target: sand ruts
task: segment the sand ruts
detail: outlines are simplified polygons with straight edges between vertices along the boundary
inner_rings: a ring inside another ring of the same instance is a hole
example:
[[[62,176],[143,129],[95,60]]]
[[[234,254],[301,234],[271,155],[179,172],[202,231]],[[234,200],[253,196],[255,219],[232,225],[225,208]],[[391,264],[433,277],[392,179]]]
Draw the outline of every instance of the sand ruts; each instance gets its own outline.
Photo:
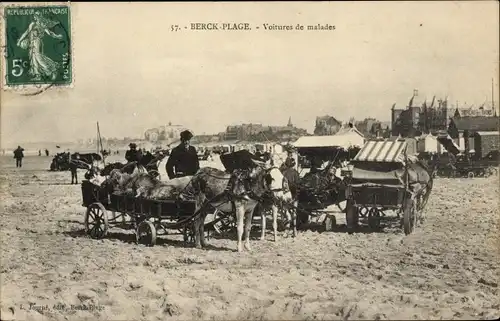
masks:
[[[156,247],[151,248],[135,245],[133,231],[114,229],[105,240],[93,240],[82,236],[84,209],[81,204],[80,185],[69,185],[69,173],[53,173],[46,171],[46,164],[39,157],[27,157],[23,169],[16,170],[10,157],[2,160],[0,177],[1,199],[1,297],[2,319],[32,320],[65,319],[121,320],[264,319],[466,319],[491,319],[499,316],[498,283],[498,177],[470,179],[437,179],[426,210],[426,222],[412,234],[405,237],[398,226],[386,228],[384,233],[360,233],[351,235],[341,232],[320,233],[313,231],[302,232],[296,239],[284,238],[274,243],[268,230],[268,241],[253,241],[254,252],[240,254],[233,252],[235,241],[227,239],[210,239],[212,250],[199,250],[185,247],[179,236],[161,237]],[[102,306],[103,309],[58,309],[53,306]],[[338,225],[344,223],[344,215],[337,214]],[[47,309],[29,309],[30,303]],[[255,236],[260,234],[256,227]]]

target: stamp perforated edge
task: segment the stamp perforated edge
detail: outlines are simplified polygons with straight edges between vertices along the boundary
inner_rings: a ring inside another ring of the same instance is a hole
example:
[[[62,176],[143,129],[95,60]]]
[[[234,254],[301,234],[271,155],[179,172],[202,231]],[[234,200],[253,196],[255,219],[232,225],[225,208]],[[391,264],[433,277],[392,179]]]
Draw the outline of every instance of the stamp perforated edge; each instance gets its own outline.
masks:
[[[0,33],[0,45],[2,49],[2,58],[1,62],[2,76],[2,90],[27,95],[35,95],[43,92],[47,90],[54,91],[74,88],[75,82],[75,70],[74,66],[75,62],[74,44],[74,24],[73,26],[74,18],[75,6],[72,6],[70,1],[65,2],[30,2],[20,3],[0,4],[0,24],[1,28]],[[69,17],[70,27],[68,31],[70,35],[71,72],[72,77],[70,84],[34,84],[12,85],[7,85],[6,77],[7,75],[7,65],[6,50],[7,40],[5,36],[6,21],[4,15],[5,9],[14,7],[50,7],[52,6],[67,6],[69,9]]]

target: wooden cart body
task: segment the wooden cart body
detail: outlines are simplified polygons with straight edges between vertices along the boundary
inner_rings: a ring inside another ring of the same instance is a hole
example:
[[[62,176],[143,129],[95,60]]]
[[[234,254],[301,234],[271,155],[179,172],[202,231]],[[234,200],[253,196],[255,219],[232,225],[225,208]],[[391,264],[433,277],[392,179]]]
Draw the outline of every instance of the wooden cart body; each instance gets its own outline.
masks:
[[[155,245],[158,231],[161,231],[167,234],[167,229],[183,229],[185,237],[189,230],[189,225],[200,211],[199,207],[194,200],[153,200],[115,193],[109,193],[105,190],[85,179],[82,183],[82,206],[87,208],[85,215],[85,228],[87,233],[94,238],[102,238],[106,236],[108,231],[111,226],[119,226],[123,228],[134,228],[136,231],[137,241],[149,245]]]

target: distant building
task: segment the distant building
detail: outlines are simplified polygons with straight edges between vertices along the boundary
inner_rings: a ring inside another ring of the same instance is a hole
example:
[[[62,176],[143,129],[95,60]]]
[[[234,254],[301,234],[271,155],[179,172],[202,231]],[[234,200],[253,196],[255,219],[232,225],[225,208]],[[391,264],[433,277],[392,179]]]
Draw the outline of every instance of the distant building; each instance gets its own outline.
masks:
[[[421,107],[418,105],[422,104],[417,99],[416,93],[414,93],[405,109],[396,109],[395,103],[392,107],[391,112],[392,136],[413,137],[417,135],[418,127],[420,121]]]
[[[285,137],[286,141],[287,137],[293,137],[303,135],[307,133],[306,130],[295,127],[292,122],[290,117],[286,126],[265,126],[261,124],[246,124],[227,126],[226,130],[224,134],[224,140],[272,140],[271,137]]]
[[[451,117],[460,117],[479,116],[488,118],[495,116],[495,112],[493,108],[488,108],[483,105],[476,109],[471,106],[467,107],[458,108],[458,102],[456,108],[449,108],[447,99],[438,99],[434,96],[429,105],[426,100],[422,101],[418,100],[418,91],[415,91],[408,104],[405,108],[400,109],[396,108],[396,103],[391,107],[391,124],[393,136],[412,137],[418,136],[429,133],[436,134],[440,132],[447,131]]]
[[[448,133],[458,146],[460,150],[467,152],[473,150],[478,156],[483,157],[489,152],[493,150],[498,150],[500,137],[499,135],[500,117],[477,116],[473,117],[467,116],[465,117],[453,117],[450,121],[448,129]]]
[[[478,132],[495,131],[499,131],[499,117],[475,116],[477,117],[455,117],[451,118],[448,130],[449,135],[453,138],[457,138],[466,131],[470,133]]]
[[[248,124],[243,124],[239,125],[227,126],[225,134],[225,140],[248,140],[251,135],[255,135],[267,129],[267,127],[260,124],[254,124],[250,123]]]
[[[470,143],[469,145],[470,149],[474,151],[476,157],[483,158],[489,154],[487,153],[498,151],[500,147],[500,135],[499,131],[489,131],[487,132],[474,132],[469,139]]]
[[[362,121],[355,121],[354,124],[357,129],[367,138],[384,137],[389,137],[391,136],[388,130],[388,125],[385,121],[385,123],[373,118],[366,118]]]
[[[330,135],[334,135],[339,131],[342,126],[342,122],[339,121],[335,118],[331,116],[327,115],[319,117],[316,117],[316,122],[314,131],[314,135],[321,136]]]
[[[173,125],[170,123],[166,125],[146,130],[144,134],[145,139],[150,142],[165,141],[173,141],[178,140],[181,132],[187,128],[181,125]]]

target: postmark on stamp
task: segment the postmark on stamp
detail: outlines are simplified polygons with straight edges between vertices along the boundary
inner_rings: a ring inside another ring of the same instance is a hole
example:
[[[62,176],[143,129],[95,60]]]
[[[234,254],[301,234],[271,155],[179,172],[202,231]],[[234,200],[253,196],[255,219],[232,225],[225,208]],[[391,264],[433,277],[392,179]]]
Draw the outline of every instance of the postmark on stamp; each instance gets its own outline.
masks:
[[[33,94],[43,91],[52,86],[70,86],[73,80],[71,22],[70,5],[14,5],[3,7],[3,44],[4,48],[3,71],[3,89],[22,89]]]

